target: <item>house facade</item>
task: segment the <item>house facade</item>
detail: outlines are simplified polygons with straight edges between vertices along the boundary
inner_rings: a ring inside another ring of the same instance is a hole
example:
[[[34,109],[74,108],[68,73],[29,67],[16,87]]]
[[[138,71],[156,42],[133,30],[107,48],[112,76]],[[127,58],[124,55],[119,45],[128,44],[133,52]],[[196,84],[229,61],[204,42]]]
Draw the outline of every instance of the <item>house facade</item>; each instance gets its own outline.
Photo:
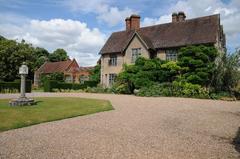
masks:
[[[39,68],[35,71],[34,76],[34,86],[38,87],[40,83],[40,80],[42,75],[46,75],[54,73],[63,73],[65,82],[70,83],[84,83],[84,81],[88,81],[89,79],[90,72],[93,67],[79,67],[79,66],[75,59],[71,60],[69,58],[69,60],[57,62],[46,62]]]
[[[214,46],[221,52],[225,52],[225,36],[222,25],[220,23],[220,16],[219,14],[202,17],[191,19],[187,19],[183,11],[178,13],[172,13],[172,22],[163,24],[145,27],[140,27],[140,16],[136,15],[132,15],[125,19],[126,25],[126,30],[112,33],[108,40],[100,51],[101,57],[101,84],[106,87],[110,87],[112,85],[117,74],[121,72],[124,64],[134,64],[136,59],[140,56],[147,58],[153,58],[157,57],[163,60],[172,60],[176,61],[177,59],[178,50],[182,47],[189,45],[199,45],[201,44],[210,46]]]

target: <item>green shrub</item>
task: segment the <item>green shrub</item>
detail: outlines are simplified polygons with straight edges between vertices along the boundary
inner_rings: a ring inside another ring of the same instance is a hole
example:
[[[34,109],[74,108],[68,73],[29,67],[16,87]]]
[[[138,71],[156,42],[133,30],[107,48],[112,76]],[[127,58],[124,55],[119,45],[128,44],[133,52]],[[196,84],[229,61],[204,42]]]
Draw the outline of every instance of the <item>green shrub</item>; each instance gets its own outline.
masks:
[[[20,92],[20,83],[18,82],[0,82],[0,92],[3,93],[11,93]]]
[[[141,96],[171,96],[186,97],[205,98],[209,98],[208,91],[201,87],[200,85],[188,83],[186,82],[178,82],[174,81],[173,83],[167,83],[155,84],[149,87],[144,87],[139,90],[136,95]]]
[[[173,94],[173,90],[172,85],[173,84],[169,83],[165,82],[167,83],[155,84],[149,87],[144,87],[139,90],[136,94],[136,95],[141,96],[172,96]]]
[[[84,81],[84,85],[86,85],[86,87],[96,87],[98,83],[97,81]]]
[[[0,82],[0,93],[13,93],[20,92],[20,80],[16,80],[13,82]],[[26,80],[26,92],[29,93],[31,92],[32,88],[32,81],[30,80]]]
[[[176,96],[187,97],[204,98],[209,98],[209,92],[205,89],[203,88],[199,85],[198,84],[194,84],[186,82],[182,82],[174,81],[173,84],[173,94]]]
[[[87,87],[87,89],[85,91],[89,93],[114,93],[112,89],[110,88],[104,88],[99,86],[97,87]]]
[[[95,81],[85,81],[84,84],[68,83],[63,82],[59,82],[55,80],[45,80],[44,85],[44,92],[51,92],[55,90],[61,91],[64,90],[75,90],[84,89],[88,87],[92,87],[97,85]]]

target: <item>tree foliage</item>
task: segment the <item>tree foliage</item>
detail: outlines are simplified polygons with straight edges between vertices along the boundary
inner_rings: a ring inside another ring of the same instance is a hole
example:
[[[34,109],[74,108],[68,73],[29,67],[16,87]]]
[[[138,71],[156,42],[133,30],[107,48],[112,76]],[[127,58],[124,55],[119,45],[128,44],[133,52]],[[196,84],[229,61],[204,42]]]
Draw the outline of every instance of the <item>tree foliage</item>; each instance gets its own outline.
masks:
[[[151,96],[157,95],[155,96],[179,96],[190,97],[207,98],[211,96],[211,93],[218,91],[228,91],[233,89],[239,82],[240,75],[239,74],[240,55],[239,51],[234,54],[219,54],[215,48],[210,46],[188,46],[180,49],[177,62],[171,61],[163,61],[159,59],[146,59],[141,57],[137,59],[134,65],[125,65],[123,71],[119,74],[113,87],[114,90],[119,93],[134,93],[135,88],[140,91],[136,94],[142,95]]]
[[[212,84],[216,91],[233,91],[240,83],[240,50],[236,50],[236,52],[231,54],[224,53],[218,60],[218,63],[214,71],[214,75],[213,82]],[[238,90],[240,93],[240,88]]]
[[[183,79],[190,83],[197,84],[201,85],[206,87],[210,85],[212,77],[215,67],[215,60],[218,54],[216,48],[214,47],[201,46],[203,45],[199,46],[189,46],[181,48],[178,55],[178,65],[183,68],[181,74]]]
[[[69,58],[66,51],[63,49],[56,49],[53,53],[49,55],[49,60],[52,62],[64,61],[69,59]]]
[[[96,81],[98,84],[100,81],[100,76],[101,72],[100,71],[101,67],[99,64],[97,65],[92,69],[90,73],[90,77],[89,77],[91,81]]]
[[[34,71],[39,68],[42,64],[50,59],[53,61],[62,61],[68,59],[68,57],[66,51],[62,49],[58,49],[53,52],[55,53],[50,54],[46,49],[38,47],[34,47],[30,44],[26,43],[23,39],[21,42],[17,42],[14,40],[9,40],[1,36],[0,37],[0,81],[13,81],[19,78],[19,76],[18,72],[19,68],[23,62],[26,62],[29,68],[29,73],[28,78],[32,79],[33,81]]]
[[[18,78],[19,78],[18,71],[19,68],[23,62],[26,62],[29,68],[29,77],[32,78],[33,78],[34,67],[34,63],[36,59],[33,55],[34,51],[34,49],[31,44],[28,44],[23,41],[19,43],[13,40],[1,39],[0,42],[0,80],[5,81],[12,81]]]

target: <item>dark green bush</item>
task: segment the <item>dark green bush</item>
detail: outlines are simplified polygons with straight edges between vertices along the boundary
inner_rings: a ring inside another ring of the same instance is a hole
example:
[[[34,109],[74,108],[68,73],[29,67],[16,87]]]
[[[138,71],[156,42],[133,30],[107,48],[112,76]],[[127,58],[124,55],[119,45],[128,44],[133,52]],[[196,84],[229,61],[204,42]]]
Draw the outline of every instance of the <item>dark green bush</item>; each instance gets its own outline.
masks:
[[[18,82],[0,82],[0,92],[3,93],[9,93],[20,92],[20,83]]]
[[[173,87],[171,83],[165,82],[167,83],[155,84],[149,87],[144,87],[139,90],[136,95],[141,96],[173,96]]]
[[[96,87],[98,83],[97,81],[84,81],[84,85],[86,85],[86,87]]]
[[[136,95],[141,96],[171,96],[186,97],[205,98],[209,98],[209,94],[208,91],[201,87],[200,85],[188,83],[186,82],[179,82],[175,81],[172,83],[167,83],[155,84],[149,87],[144,87],[140,89]]]
[[[13,93],[20,92],[20,80],[16,80],[13,82],[0,82],[0,93]],[[26,80],[26,92],[29,93],[31,92],[32,88],[32,81],[30,80]]]
[[[97,82],[93,81],[85,81],[84,84],[68,83],[63,82],[59,82],[55,80],[45,80],[44,85],[44,92],[51,92],[55,89],[60,90],[58,91],[65,90],[75,90],[84,89],[88,87],[93,87],[97,85]]]

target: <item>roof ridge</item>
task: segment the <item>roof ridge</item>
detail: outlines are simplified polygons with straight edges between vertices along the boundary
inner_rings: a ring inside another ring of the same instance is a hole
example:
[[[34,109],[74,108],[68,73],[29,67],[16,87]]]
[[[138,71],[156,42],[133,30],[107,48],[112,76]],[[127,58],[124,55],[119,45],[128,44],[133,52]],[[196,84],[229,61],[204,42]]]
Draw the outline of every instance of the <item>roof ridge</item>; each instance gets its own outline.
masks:
[[[214,15],[209,15],[205,16],[197,17],[189,19],[185,19],[187,20],[181,22],[177,22],[176,24],[183,23],[195,20],[208,18],[209,17],[220,16],[220,14],[212,14]],[[164,23],[152,25],[148,26],[140,27],[137,31],[142,29],[154,27],[161,25],[165,25],[174,24],[171,22],[167,22],[169,23]],[[126,30],[120,30],[122,31],[117,31],[112,33],[112,34],[117,33],[126,32]],[[135,30],[131,30],[128,32],[133,31]]]

